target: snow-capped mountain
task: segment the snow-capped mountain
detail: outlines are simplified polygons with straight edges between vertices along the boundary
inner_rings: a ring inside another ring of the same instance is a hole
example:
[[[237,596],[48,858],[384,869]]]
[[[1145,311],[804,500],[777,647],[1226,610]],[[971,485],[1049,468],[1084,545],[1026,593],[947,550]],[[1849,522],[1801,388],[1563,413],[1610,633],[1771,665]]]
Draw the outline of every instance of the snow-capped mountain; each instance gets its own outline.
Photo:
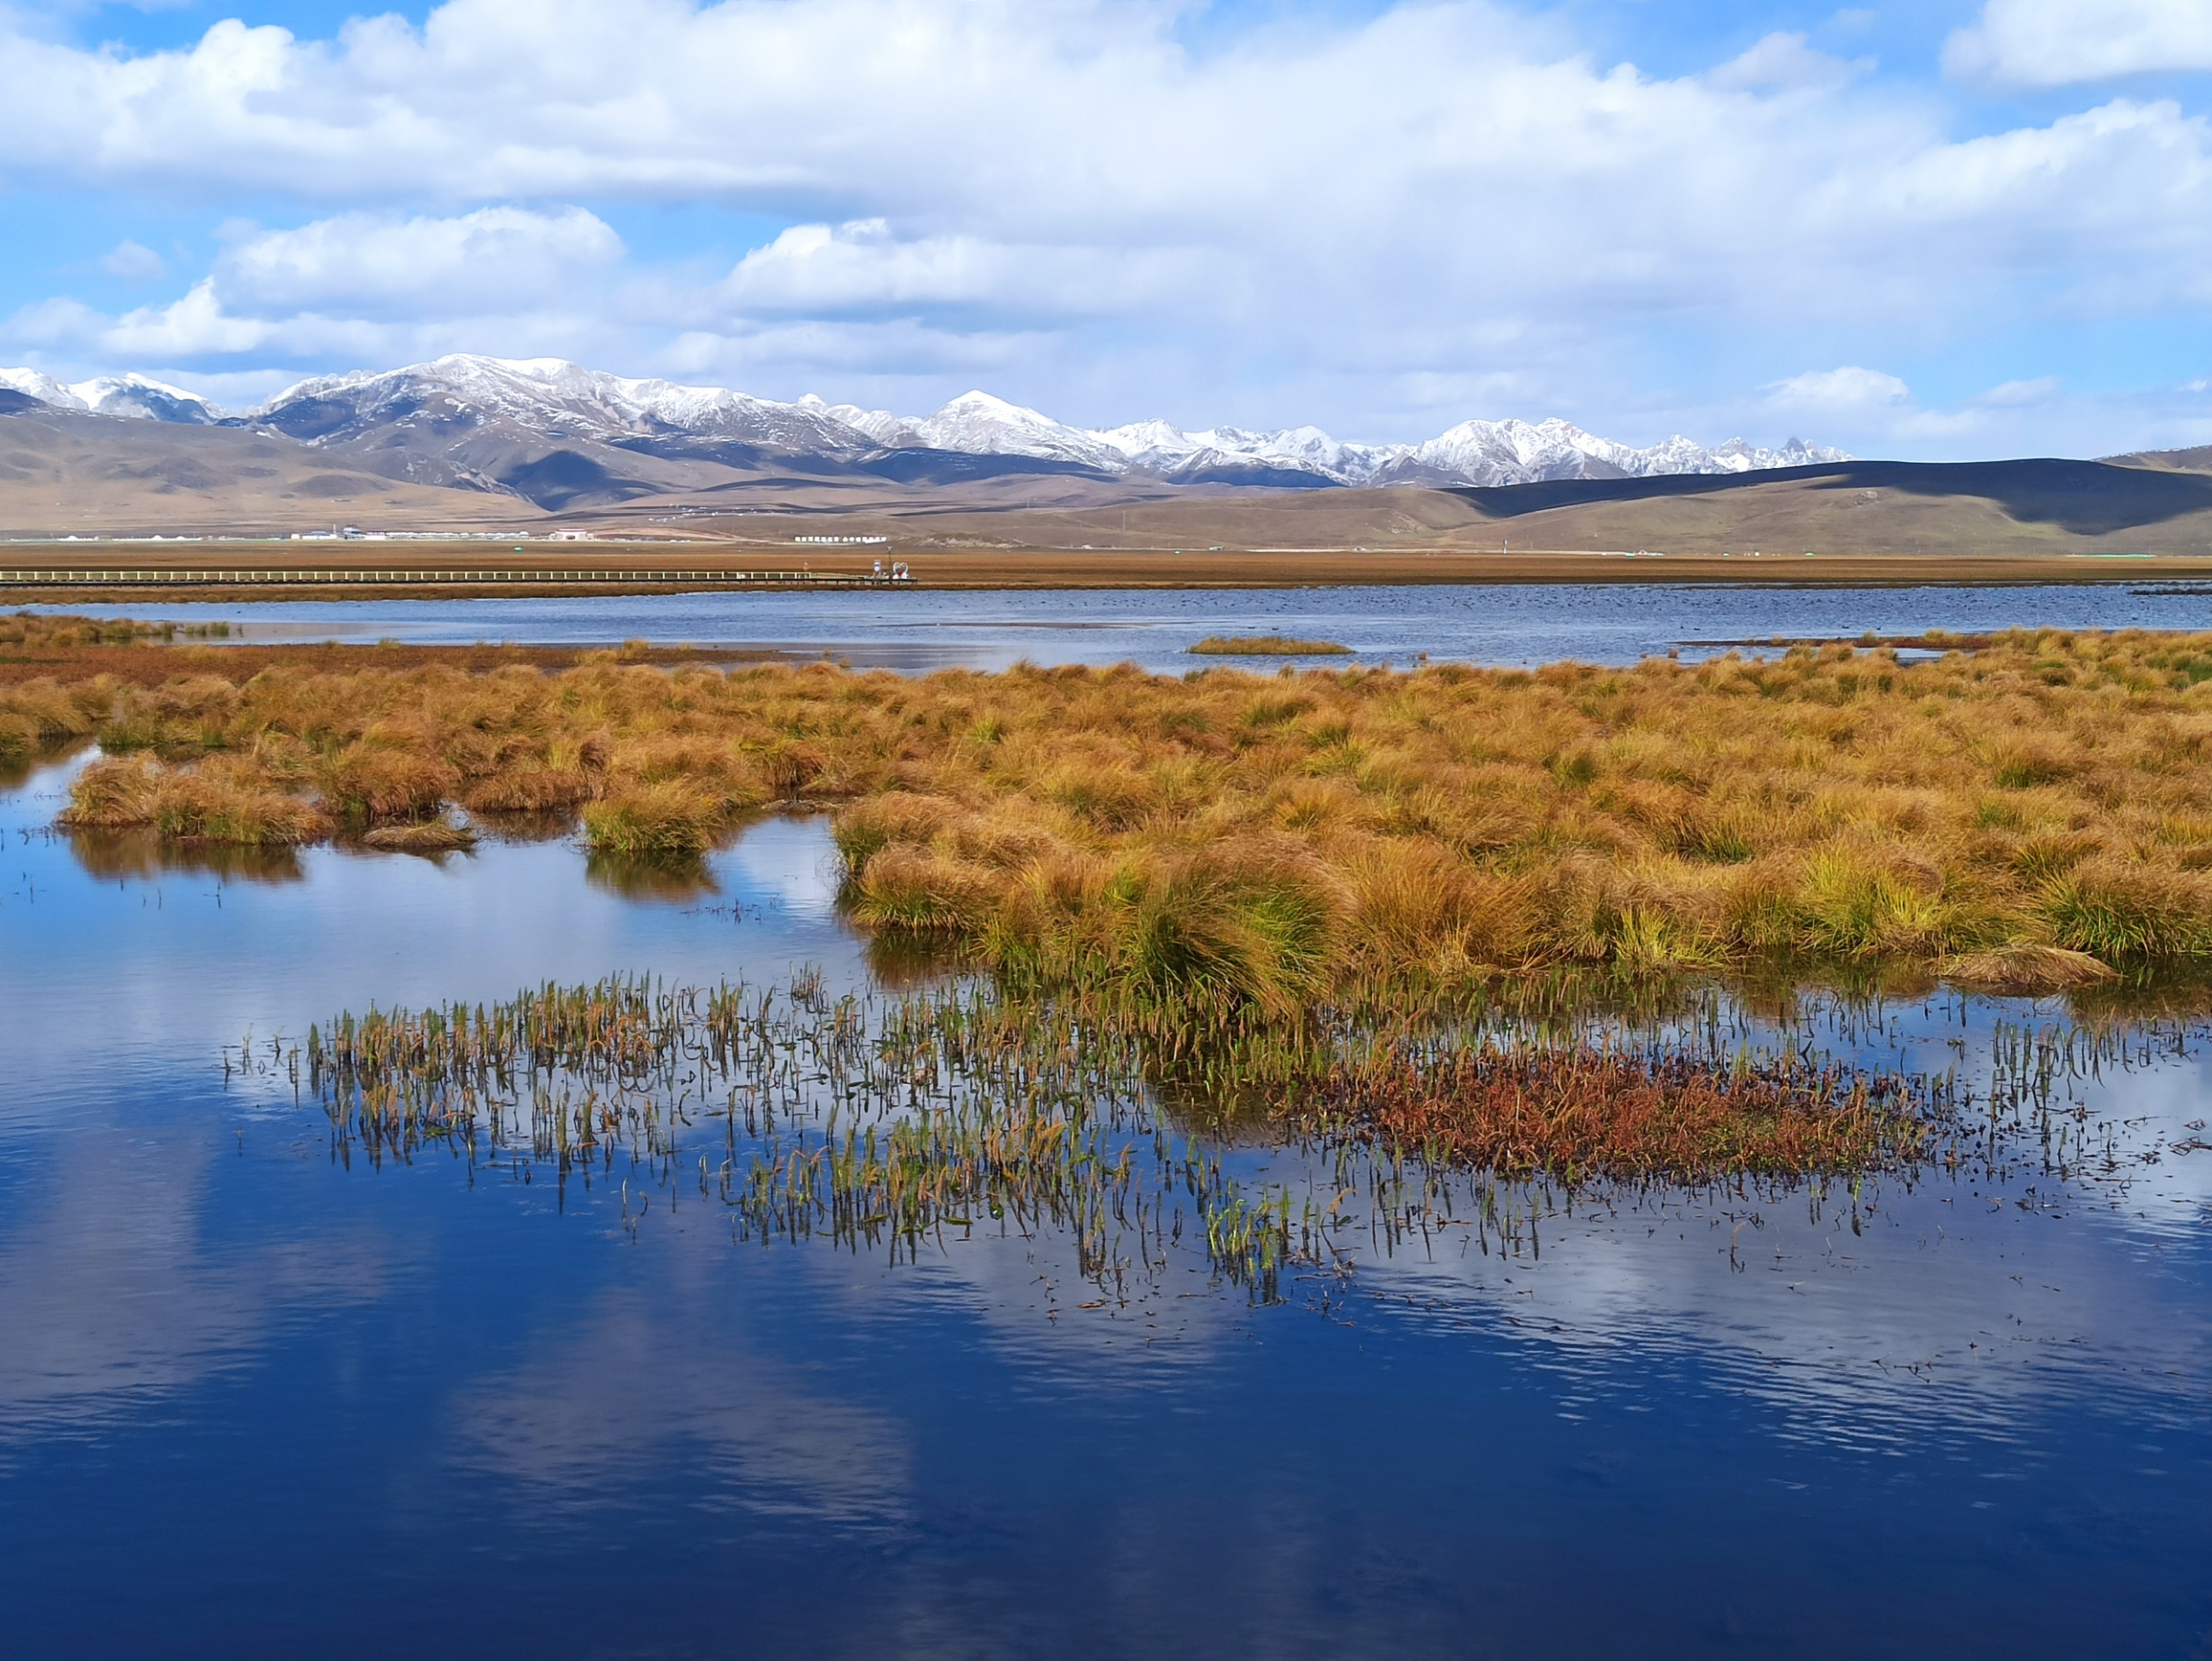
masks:
[[[1187,432],[1159,419],[1099,432],[1094,435],[1118,452],[1131,468],[1170,477],[1218,471],[1236,465],[1256,466],[1276,471],[1308,473],[1335,483],[1368,483],[1395,449],[1341,443],[1314,426],[1259,434],[1227,427]]]
[[[1539,423],[1467,421],[1420,445],[1367,445],[1341,442],[1312,426],[1261,433],[1223,428],[1189,432],[1159,419],[1105,430],[1080,430],[980,391],[970,391],[927,417],[904,417],[850,406],[823,407],[825,412],[885,447],[931,448],[978,454],[1024,455],[1082,466],[1112,474],[1144,474],[1175,481],[1216,476],[1231,472],[1302,474],[1336,484],[1506,484],[1562,478],[1647,476],[1665,474],[1724,474],[1848,460],[1847,454],[1794,438],[1780,451],[1756,447],[1739,438],[1711,450],[1679,435],[1641,450],[1597,437],[1556,418]]]
[[[1729,474],[1851,459],[1843,453],[1792,438],[1780,452],[1755,447],[1738,437],[1712,451],[1678,435],[1641,450],[1599,438],[1557,418],[1538,423],[1468,421],[1403,453],[1403,458],[1433,473],[1477,484],[1502,484],[1593,476],[1641,477],[1662,475]]]
[[[0,387],[59,408],[116,416],[185,424],[211,424],[223,418],[223,411],[210,401],[188,391],[138,374],[62,384],[34,369],[0,369]]]
[[[1679,435],[1641,450],[1598,437],[1562,421],[1468,421],[1420,444],[1370,445],[1341,442],[1310,426],[1263,433],[1223,427],[1191,432],[1156,419],[1105,430],[1080,430],[979,390],[963,394],[926,416],[906,416],[807,397],[786,404],[727,389],[618,377],[555,359],[509,360],[457,354],[394,370],[306,380],[242,416],[227,418],[208,400],[138,375],[64,386],[33,369],[0,370],[0,386],[64,409],[190,423],[221,420],[272,429],[315,446],[437,442],[472,476],[478,464],[453,448],[495,436],[616,446],[660,455],[696,454],[738,445],[840,460],[907,450],[1018,459],[1046,469],[1168,481],[1325,485],[1497,485],[1558,479],[1734,473],[1850,459],[1843,453],[1793,439],[1779,452],[1736,439],[1711,450]]]
[[[625,379],[555,359],[505,360],[454,354],[433,362],[383,372],[366,372],[310,379],[277,395],[246,418],[313,441],[359,437],[381,427],[426,421],[471,426],[501,421],[542,437],[607,441],[630,436],[675,436],[733,439],[800,451],[852,449],[869,442],[816,407],[779,403],[726,389],[679,386],[663,380]]]

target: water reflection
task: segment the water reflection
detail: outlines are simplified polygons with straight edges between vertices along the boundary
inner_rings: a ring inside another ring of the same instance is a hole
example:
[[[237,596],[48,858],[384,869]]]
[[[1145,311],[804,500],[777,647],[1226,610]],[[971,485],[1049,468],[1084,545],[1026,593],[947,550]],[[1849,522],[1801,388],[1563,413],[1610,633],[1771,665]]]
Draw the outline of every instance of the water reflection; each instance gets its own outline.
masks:
[[[592,886],[629,901],[685,905],[719,894],[719,887],[704,856],[681,854],[640,855],[594,850],[587,854],[585,871],[586,880]]]
[[[213,877],[221,880],[276,884],[302,881],[306,874],[299,850],[289,847],[263,847],[215,843],[178,843],[150,829],[79,830],[66,833],[71,852],[87,875],[103,881],[151,881],[166,874]]]
[[[890,1415],[820,1396],[806,1375],[748,1323],[708,1261],[694,1251],[675,1253],[657,1297],[718,1313],[721,1319],[673,1322],[629,1287],[597,1295],[527,1340],[532,1357],[518,1369],[473,1382],[460,1404],[457,1462],[511,1491],[513,1504],[535,1521],[549,1506],[566,1514],[589,1513],[642,1468],[675,1459],[711,1482],[728,1506],[765,1516],[810,1519],[844,1529],[897,1529],[914,1516],[912,1459],[905,1428]]]
[[[250,1365],[280,1326],[301,1309],[329,1310],[380,1296],[387,1273],[406,1262],[405,1242],[377,1241],[358,1222],[333,1217],[297,1238],[242,1242],[229,1238],[215,1214],[227,1199],[219,1166],[237,1153],[190,1126],[166,1125],[151,1138],[118,1105],[78,1131],[98,1139],[98,1160],[43,1158],[18,1137],[0,1140],[0,1162],[13,1177],[0,1251],[0,1469],[22,1458],[27,1441],[162,1411],[162,1399],[221,1371]]]
[[[2212,1626],[2201,1563],[2212,1559],[2212,1138],[2202,1033],[2184,1003],[2161,1028],[2099,1016],[2113,1043],[2064,1045],[2081,1010],[2014,1002],[1765,994],[1729,1008],[1750,1030],[1974,1078],[2067,1052],[2050,1088],[2052,1175],[2031,1113],[1998,1160],[1847,1189],[1520,1195],[1514,1250],[1456,1215],[1360,1233],[1350,1277],[1304,1267],[1270,1308],[1182,1259],[1146,1297],[1104,1298],[1064,1232],[977,1229],[903,1257],[813,1241],[745,1242],[698,1184],[712,1119],[695,1108],[681,1154],[570,1188],[429,1145],[377,1167],[334,1162],[327,1124],[276,1067],[226,1076],[222,1060],[341,1010],[479,999],[630,969],[686,985],[788,983],[794,963],[821,963],[828,989],[935,984],[959,966],[859,941],[837,919],[834,852],[820,820],[765,820],[669,889],[594,871],[572,838],[496,840],[444,866],[313,848],[285,880],[47,837],[68,769],[47,767],[0,793],[0,1600],[23,1653],[394,1650],[1100,1654],[1213,1646],[1286,1654],[1654,1653],[2188,1652]],[[1243,1180],[1334,1203],[1336,1166],[1253,1139],[1223,1152]],[[1698,1020],[1686,1001],[1612,1018]]]

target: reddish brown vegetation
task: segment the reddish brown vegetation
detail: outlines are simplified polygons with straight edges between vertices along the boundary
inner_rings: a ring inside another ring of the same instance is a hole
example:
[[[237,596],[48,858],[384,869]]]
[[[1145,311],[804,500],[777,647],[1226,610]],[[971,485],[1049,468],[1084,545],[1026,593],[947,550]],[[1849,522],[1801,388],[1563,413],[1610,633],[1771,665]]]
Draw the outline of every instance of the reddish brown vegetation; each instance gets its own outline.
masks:
[[[1864,1170],[1916,1155],[1926,1132],[1898,1081],[1781,1060],[1736,1067],[1684,1052],[1484,1048],[1438,1058],[1391,1053],[1386,1059],[1338,1069],[1321,1087],[1317,1105],[1324,1116],[1427,1157],[1515,1175],[1547,1172],[1567,1180],[1704,1180],[1721,1174],[1775,1175]]]

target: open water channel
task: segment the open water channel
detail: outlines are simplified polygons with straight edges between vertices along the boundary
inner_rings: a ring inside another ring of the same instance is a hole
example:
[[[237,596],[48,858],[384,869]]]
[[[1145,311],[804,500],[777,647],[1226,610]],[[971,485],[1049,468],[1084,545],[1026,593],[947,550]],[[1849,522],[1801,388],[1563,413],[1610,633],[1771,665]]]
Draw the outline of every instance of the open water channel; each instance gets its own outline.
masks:
[[[1172,674],[1221,659],[1192,658],[1188,649],[1209,634],[1278,633],[1347,646],[1357,662],[1408,665],[1418,657],[1522,666],[1570,659],[1617,665],[1677,650],[1690,658],[1776,637],[1854,638],[1863,633],[1972,632],[2011,627],[2212,629],[2212,583],[2152,581],[2024,586],[1826,587],[1768,583],[1738,586],[1639,584],[1145,590],[718,592],[627,597],[161,605],[163,618],[242,627],[248,639],[593,645],[639,638],[656,644],[723,645],[913,672],[962,666],[998,671],[1024,659],[1043,664],[1132,662]],[[144,605],[50,607],[109,617],[144,614]]]
[[[685,880],[594,865],[567,839],[496,843],[441,862],[325,848],[237,865],[50,831],[77,757],[0,786],[0,1650],[47,1655],[1922,1656],[2212,1654],[2212,1082],[2203,1026],[2186,1017],[2078,1025],[2063,1004],[1956,998],[1718,1008],[1746,1036],[1955,1077],[1973,1158],[1857,1192],[1526,1194],[1512,1240],[1455,1222],[1393,1236],[1353,1202],[1328,1263],[1292,1264],[1268,1301],[1183,1245],[1104,1285],[1059,1229],[947,1230],[908,1255],[826,1237],[763,1243],[691,1164],[755,1133],[702,1120],[658,1163],[615,1152],[588,1184],[430,1143],[372,1162],[270,1057],[340,1010],[477,1000],[623,971],[782,986],[814,964],[829,998],[876,986],[868,949],[836,916],[833,855],[819,821],[764,820]],[[1298,1151],[1226,1143],[1212,1152],[1237,1179],[1331,1202],[1332,1173]],[[1906,627],[1976,627],[1973,591]],[[1771,614],[1711,633],[1799,631]]]

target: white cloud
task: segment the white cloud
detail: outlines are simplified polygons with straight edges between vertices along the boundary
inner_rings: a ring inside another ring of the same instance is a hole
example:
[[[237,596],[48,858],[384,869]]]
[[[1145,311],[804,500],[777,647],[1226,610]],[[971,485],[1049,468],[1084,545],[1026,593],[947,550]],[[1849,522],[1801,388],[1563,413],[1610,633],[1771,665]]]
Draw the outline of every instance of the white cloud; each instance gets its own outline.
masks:
[[[1976,23],[1953,33],[1944,50],[1945,69],[1958,76],[2021,87],[2058,87],[2149,72],[2212,70],[2212,7],[2203,0],[1989,0]]]
[[[1762,388],[1767,408],[1796,420],[1814,424],[1825,440],[1864,454],[1895,454],[1898,448],[1973,438],[1988,429],[1987,411],[1979,409],[1952,411],[1925,409],[1903,379],[1887,372],[1853,365],[1826,370],[1807,371]]]
[[[21,310],[0,329],[0,341],[69,348],[81,360],[141,366],[266,355],[293,361],[325,359],[380,364],[464,349],[589,352],[613,346],[623,332],[589,314],[619,309],[619,295],[593,289],[623,258],[621,240],[602,220],[577,208],[539,211],[499,206],[447,218],[348,213],[281,231],[233,224],[214,270],[173,301],[106,317],[72,299],[56,299]]]
[[[1006,245],[965,234],[902,238],[879,216],[838,225],[806,224],[792,227],[741,259],[720,290],[718,299],[740,313],[823,312],[986,305],[1019,314],[1064,317],[1129,312],[1158,301],[1183,284],[1185,295],[1212,276],[1205,250]]]
[[[2002,408],[2018,408],[2048,401],[2058,395],[2062,388],[2060,378],[2047,376],[2030,380],[2008,381],[1991,388],[1980,395],[1976,402],[1982,405]]]
[[[2183,210],[2212,228],[2203,127],[2162,105],[2051,141],[2056,128],[2019,134],[2023,162],[1946,139],[1934,113],[1850,92],[1836,62],[1781,34],[1708,77],[1667,81],[1542,53],[1517,21],[1481,3],[1402,7],[1353,29],[1302,31],[1199,60],[1174,44],[1171,9],[1061,0],[756,0],[697,10],[673,0],[452,0],[417,30],[393,17],[353,23],[332,47],[225,22],[188,50],[127,57],[16,38],[0,44],[0,154],[18,177],[278,189],[331,203],[425,192],[463,200],[683,195],[771,206],[846,204],[846,213],[799,215],[831,226],[882,218],[898,228],[896,262],[852,234],[812,252],[784,247],[744,278],[771,291],[789,267],[843,258],[841,280],[899,292],[1003,292],[1010,270],[1051,273],[1106,250],[1203,254],[1212,287],[1258,282],[1252,300],[1274,313],[1367,298],[1376,311],[1434,318],[1476,299],[1492,315],[1745,301],[1782,315],[1811,299],[1859,299],[1868,268],[1896,264],[1923,289],[1932,264],[1896,241],[1900,222],[2001,217],[2029,233],[2092,216],[2136,227]],[[2135,170],[2154,142],[2179,176]]]
[[[1860,67],[1810,48],[1804,34],[1778,33],[1767,35],[1737,57],[1716,68],[1706,78],[1712,85],[1725,89],[1748,91],[1777,91],[1831,88],[1850,78]]]
[[[0,337],[12,344],[38,347],[82,341],[98,329],[102,320],[93,309],[73,299],[55,298],[20,307],[0,329]]]
[[[409,317],[468,314],[494,302],[518,307],[562,290],[578,276],[604,270],[621,258],[624,248],[613,231],[593,214],[574,207],[549,212],[497,206],[452,217],[397,217],[357,212],[317,221],[295,230],[255,233],[239,239],[221,255],[215,280],[226,301],[261,310],[342,312],[375,316],[396,307]]]
[[[214,291],[214,278],[202,278],[181,299],[162,308],[144,307],[131,311],[100,330],[100,343],[125,360],[158,362],[175,358],[252,351],[269,343],[270,325],[259,320],[228,316]]]
[[[1200,56],[1180,46],[1171,0],[451,0],[417,26],[393,16],[353,21],[330,43],[227,21],[176,52],[84,51],[0,28],[0,178],[55,189],[170,189],[299,203],[300,227],[240,233],[190,294],[116,320],[19,319],[101,351],[376,365],[449,347],[597,357],[613,368],[771,376],[754,390],[862,397],[851,378],[912,377],[916,399],[964,389],[979,364],[1003,364],[993,389],[1085,423],[1165,413],[1193,424],[1316,421],[1370,438],[1422,437],[1467,414],[1567,414],[1628,438],[1664,436],[1698,398],[1712,410],[1782,411],[1766,378],[1800,362],[1925,361],[1946,342],[2070,319],[2212,309],[2212,125],[2175,101],[2123,100],[1962,141],[1935,95],[1907,95],[1786,33],[1704,73],[1664,79],[1574,53],[1558,16],[1535,23],[1483,0],[1405,4],[1360,21],[1256,32]],[[719,274],[638,266],[585,203],[706,203],[796,224]],[[1626,382],[1641,339],[1658,330],[1787,352],[1727,406],[1721,388],[1660,396]],[[1973,33],[1993,42],[2034,9],[1995,0]]]
[[[1785,407],[1814,410],[1853,410],[1905,403],[1911,399],[1909,385],[1894,375],[1859,366],[1843,366],[1828,370],[1804,372],[1765,388],[1773,402]]]
[[[135,241],[126,238],[99,260],[100,267],[109,275],[129,282],[144,282],[158,279],[167,274],[167,262],[160,254]]]

